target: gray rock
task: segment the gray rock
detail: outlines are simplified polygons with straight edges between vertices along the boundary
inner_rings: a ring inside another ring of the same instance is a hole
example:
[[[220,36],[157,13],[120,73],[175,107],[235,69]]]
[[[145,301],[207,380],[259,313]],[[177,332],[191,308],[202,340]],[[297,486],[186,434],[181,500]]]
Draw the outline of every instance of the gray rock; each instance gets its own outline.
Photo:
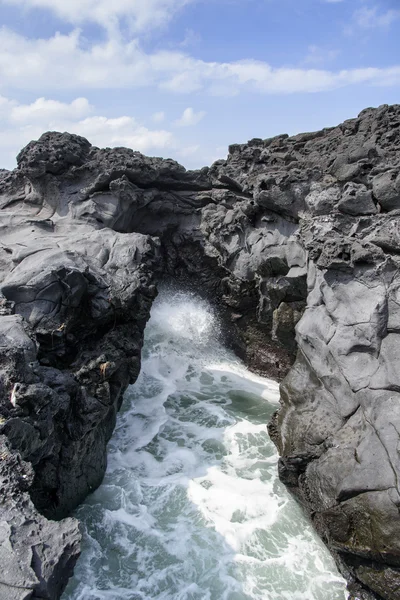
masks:
[[[35,508],[28,494],[34,475],[32,468],[29,464],[22,461],[19,455],[11,452],[6,438],[0,435],[0,490],[1,509],[0,532],[0,562],[2,566],[2,573],[0,587],[0,598],[21,600],[45,598],[55,600],[60,597],[66,586],[80,552],[80,543],[81,537],[77,520],[69,518],[58,522],[47,521]]]
[[[366,186],[362,184],[357,184],[353,182],[349,182],[344,186],[342,197],[337,206],[340,211],[352,215],[367,215],[376,214],[378,211],[374,203],[371,190],[368,190]]]
[[[400,208],[400,174],[398,169],[392,169],[379,174],[374,177],[372,182],[374,195],[384,210],[389,211]]]
[[[340,188],[336,185],[330,185],[333,181],[326,181],[322,183],[318,181],[311,186],[311,190],[305,200],[306,205],[308,209],[312,214],[317,215],[329,214],[337,203],[340,197]]]
[[[171,159],[150,158],[127,148],[97,149],[82,137],[51,131],[21,150],[15,172],[0,171],[0,430],[8,439],[7,459],[21,476],[18,482],[4,478],[2,492],[8,503],[0,507],[0,565],[8,574],[0,593],[6,598],[58,598],[79,552],[79,532],[73,519],[53,523],[49,518],[64,518],[102,479],[106,465],[106,448],[125,389],[138,376],[143,333],[159,279],[178,279],[208,295],[222,312],[228,341],[252,368],[282,381],[281,407],[269,427],[281,455],[279,474],[308,510],[316,527],[333,552],[355,598],[400,599],[398,448],[400,429],[398,359],[400,355],[399,232],[400,106],[385,106],[368,110],[336,127],[290,137],[286,135],[229,146],[229,157],[199,171],[188,171]],[[22,538],[29,534],[35,542],[35,555],[29,545],[22,551]],[[9,530],[7,522],[19,523],[20,535]]]

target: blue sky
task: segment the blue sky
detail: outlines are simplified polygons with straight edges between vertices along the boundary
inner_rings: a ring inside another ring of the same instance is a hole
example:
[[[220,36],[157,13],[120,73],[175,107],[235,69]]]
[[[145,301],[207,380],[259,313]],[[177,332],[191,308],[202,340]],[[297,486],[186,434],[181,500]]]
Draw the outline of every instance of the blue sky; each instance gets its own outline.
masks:
[[[286,132],[290,134],[318,129],[355,116],[365,107],[400,102],[400,2],[393,0],[0,0],[0,167],[13,168],[16,154],[21,147],[47,130],[66,130],[83,135],[97,146],[126,145],[145,153],[175,158],[188,168],[197,168],[226,156],[228,144]]]

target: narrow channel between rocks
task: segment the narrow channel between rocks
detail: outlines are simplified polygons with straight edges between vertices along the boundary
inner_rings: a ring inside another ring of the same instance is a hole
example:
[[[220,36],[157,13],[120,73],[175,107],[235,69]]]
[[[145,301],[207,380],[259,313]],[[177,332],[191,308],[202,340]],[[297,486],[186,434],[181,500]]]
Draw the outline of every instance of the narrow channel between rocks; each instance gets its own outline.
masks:
[[[218,320],[208,303],[193,294],[164,290],[155,302],[145,334],[141,373],[136,383],[128,388],[114,435],[109,445],[109,464],[104,482],[75,513],[84,528],[83,554],[62,600],[277,600],[341,600],[347,597],[344,580],[340,578],[332,559],[297,504],[277,478],[277,452],[267,433],[267,424],[278,403],[278,385],[271,380],[253,375],[219,341]]]

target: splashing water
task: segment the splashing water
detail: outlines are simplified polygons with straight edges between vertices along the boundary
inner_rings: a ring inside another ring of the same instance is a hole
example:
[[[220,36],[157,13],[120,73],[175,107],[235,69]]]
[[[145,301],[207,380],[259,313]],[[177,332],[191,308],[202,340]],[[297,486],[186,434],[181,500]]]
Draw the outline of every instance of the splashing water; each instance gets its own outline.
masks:
[[[141,374],[135,385],[129,387],[109,449],[109,464],[103,484],[76,512],[84,527],[83,553],[62,600],[342,600],[346,598],[345,583],[338,574],[332,559],[295,502],[277,478],[277,454],[267,432],[267,423],[277,406],[279,397],[277,383],[251,374],[218,341],[218,322],[208,304],[191,295],[166,291],[156,300],[146,332]]]

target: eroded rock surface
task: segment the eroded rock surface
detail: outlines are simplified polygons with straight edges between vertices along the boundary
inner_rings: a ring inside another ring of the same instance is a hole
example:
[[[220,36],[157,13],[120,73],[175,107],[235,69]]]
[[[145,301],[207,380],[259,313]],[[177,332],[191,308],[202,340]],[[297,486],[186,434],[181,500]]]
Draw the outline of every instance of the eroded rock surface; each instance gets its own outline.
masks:
[[[62,518],[101,482],[106,463],[106,444],[112,432],[124,390],[139,374],[142,338],[158,279],[175,277],[194,285],[218,304],[226,320],[235,348],[253,368],[282,379],[282,406],[269,428],[280,451],[280,476],[306,506],[320,534],[331,547],[357,598],[400,599],[400,491],[399,486],[400,374],[400,106],[364,110],[358,118],[319,132],[272,138],[229,147],[229,157],[197,172],[187,171],[174,161],[146,157],[129,149],[98,149],[79,136],[49,132],[20,152],[15,172],[0,171],[0,354],[1,433],[7,438],[10,454],[33,471],[20,495],[30,493],[29,510],[35,511],[34,534],[51,549],[57,526],[72,535],[53,550],[65,582],[78,552],[78,534],[74,520],[53,523],[44,518]],[[61,588],[52,587],[50,570],[36,583],[32,573],[26,576],[34,595],[46,588],[49,598],[57,598]],[[14,514],[28,519],[18,503],[19,493],[12,492]]]
[[[60,522],[49,521],[38,513],[31,500],[27,491],[32,484],[34,473],[31,465],[21,460],[20,455],[10,452],[9,443],[3,434],[0,438],[0,492],[1,512],[0,535],[0,562],[1,566],[0,589],[0,597],[8,600],[49,599],[54,600],[59,598],[73,571],[80,549],[81,534],[76,519],[67,518]]]

